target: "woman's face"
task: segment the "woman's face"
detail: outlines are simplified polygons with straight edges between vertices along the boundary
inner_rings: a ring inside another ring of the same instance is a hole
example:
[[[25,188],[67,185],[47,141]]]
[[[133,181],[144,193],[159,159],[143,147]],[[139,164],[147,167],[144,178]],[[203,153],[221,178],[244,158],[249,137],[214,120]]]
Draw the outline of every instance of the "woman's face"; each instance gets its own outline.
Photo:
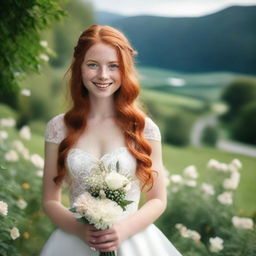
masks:
[[[82,80],[84,85],[88,90],[90,95],[93,96],[103,98],[111,96],[118,90],[121,85],[121,73],[119,67],[119,62],[117,52],[115,48],[106,44],[102,43],[98,43],[90,47],[86,53],[81,67],[82,75]]]

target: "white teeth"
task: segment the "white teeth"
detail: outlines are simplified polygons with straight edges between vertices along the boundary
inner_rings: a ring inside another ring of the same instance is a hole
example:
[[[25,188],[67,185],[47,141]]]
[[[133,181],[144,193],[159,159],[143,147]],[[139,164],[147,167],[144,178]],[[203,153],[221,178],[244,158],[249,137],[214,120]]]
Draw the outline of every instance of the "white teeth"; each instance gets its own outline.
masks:
[[[111,85],[111,83],[105,84],[101,84],[95,83],[95,85],[101,88],[105,88]]]

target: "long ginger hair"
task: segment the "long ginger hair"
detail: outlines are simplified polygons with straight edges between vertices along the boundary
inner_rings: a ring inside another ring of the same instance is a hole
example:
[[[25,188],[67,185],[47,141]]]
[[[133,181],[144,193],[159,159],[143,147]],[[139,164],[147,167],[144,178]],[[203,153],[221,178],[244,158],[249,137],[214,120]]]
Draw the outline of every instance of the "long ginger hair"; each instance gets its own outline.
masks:
[[[58,173],[54,180],[55,184],[60,184],[63,180],[67,172],[65,164],[65,160],[69,151],[76,142],[85,129],[87,124],[87,119],[90,109],[90,104],[88,91],[82,83],[81,66],[87,51],[92,45],[99,43],[105,43],[115,48],[117,52],[119,60],[122,83],[120,87],[114,94],[114,105],[116,114],[115,119],[117,123],[124,133],[126,146],[132,155],[136,158],[137,163],[136,175],[142,183],[142,189],[145,187],[149,189],[153,186],[153,170],[151,170],[152,163],[150,156],[152,149],[150,145],[143,136],[143,131],[145,124],[145,114],[138,105],[136,99],[139,94],[140,90],[134,63],[134,57],[136,53],[125,36],[120,31],[109,26],[93,25],[82,33],[74,50],[73,60],[68,70],[70,75],[69,84],[69,89],[72,102],[72,107],[64,114],[64,120],[67,130],[67,137],[60,143],[58,153]]]

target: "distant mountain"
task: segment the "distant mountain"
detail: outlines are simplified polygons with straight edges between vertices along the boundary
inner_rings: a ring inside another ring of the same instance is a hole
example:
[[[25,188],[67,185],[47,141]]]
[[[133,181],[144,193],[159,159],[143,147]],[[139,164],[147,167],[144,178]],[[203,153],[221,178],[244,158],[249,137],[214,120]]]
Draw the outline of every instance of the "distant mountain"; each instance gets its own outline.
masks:
[[[138,64],[188,72],[228,71],[249,74],[256,74],[256,6],[233,6],[216,13],[206,16],[193,18],[189,17],[181,18],[150,16],[133,16],[127,17],[114,14],[98,13],[98,23],[111,25],[122,30],[130,40],[135,49],[139,52],[138,59]]]
[[[109,12],[104,12],[98,11],[100,12],[96,12],[96,21],[98,24],[107,25],[111,24],[116,21],[120,19],[127,17],[125,16]]]

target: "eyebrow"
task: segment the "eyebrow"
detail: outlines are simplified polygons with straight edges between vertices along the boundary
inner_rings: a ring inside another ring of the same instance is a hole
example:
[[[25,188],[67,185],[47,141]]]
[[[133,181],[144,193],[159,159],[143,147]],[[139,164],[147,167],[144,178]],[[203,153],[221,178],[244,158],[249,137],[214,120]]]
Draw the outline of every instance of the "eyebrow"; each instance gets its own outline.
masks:
[[[95,60],[91,59],[90,59],[85,62],[91,62],[89,61],[93,62],[95,62],[99,63]],[[110,61],[107,63],[119,63],[118,59],[117,61]]]

